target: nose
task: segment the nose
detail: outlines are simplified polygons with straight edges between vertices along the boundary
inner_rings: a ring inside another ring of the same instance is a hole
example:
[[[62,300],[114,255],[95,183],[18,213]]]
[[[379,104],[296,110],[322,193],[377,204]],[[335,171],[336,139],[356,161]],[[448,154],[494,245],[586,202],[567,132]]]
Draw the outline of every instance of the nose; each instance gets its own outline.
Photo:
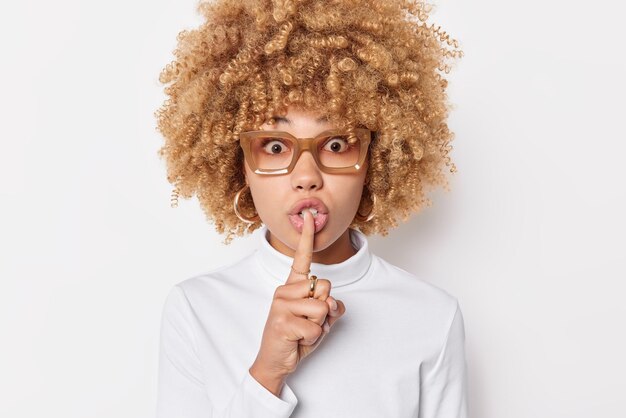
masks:
[[[301,189],[308,191],[315,189],[320,189],[323,185],[323,181],[321,172],[311,153],[308,151],[304,151],[299,158],[291,173],[291,181],[293,189]]]

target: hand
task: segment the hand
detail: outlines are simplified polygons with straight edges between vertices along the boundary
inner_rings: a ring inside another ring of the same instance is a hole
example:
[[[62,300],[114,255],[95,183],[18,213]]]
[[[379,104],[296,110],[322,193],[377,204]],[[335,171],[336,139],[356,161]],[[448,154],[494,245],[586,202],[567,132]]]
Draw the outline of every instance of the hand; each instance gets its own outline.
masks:
[[[268,386],[278,387],[278,393],[286,376],[295,371],[299,362],[315,350],[334,323],[346,312],[344,304],[330,296],[331,282],[325,279],[318,279],[313,297],[308,298],[310,282],[304,275],[296,273],[292,270],[285,284],[277,287],[263,333],[260,350],[255,361],[249,371],[262,383],[267,382]],[[294,256],[294,269],[298,271],[308,271],[311,264],[314,240],[314,224],[313,215],[307,210],[303,210],[304,224],[298,247]],[[337,310],[331,310],[335,305]]]

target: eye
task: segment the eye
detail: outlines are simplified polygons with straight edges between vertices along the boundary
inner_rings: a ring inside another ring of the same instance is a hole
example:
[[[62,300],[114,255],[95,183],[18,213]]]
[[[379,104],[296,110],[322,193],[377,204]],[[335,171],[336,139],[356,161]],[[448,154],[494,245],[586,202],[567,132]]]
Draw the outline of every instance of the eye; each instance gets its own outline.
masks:
[[[263,140],[262,145],[263,150],[268,154],[280,154],[288,151],[288,146],[281,139],[275,138],[267,138]]]
[[[347,139],[339,136],[340,137],[333,137],[328,140],[324,145],[324,149],[330,151],[334,153],[340,153],[344,152],[348,149],[350,145]]]

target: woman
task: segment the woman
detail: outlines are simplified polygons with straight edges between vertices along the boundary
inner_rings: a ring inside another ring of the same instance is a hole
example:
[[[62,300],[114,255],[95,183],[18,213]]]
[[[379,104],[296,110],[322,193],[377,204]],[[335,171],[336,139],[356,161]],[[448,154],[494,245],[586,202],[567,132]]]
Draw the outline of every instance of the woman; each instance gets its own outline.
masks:
[[[164,417],[467,417],[463,316],[455,297],[370,253],[366,235],[382,233],[430,203],[426,188],[448,184],[442,168],[455,169],[448,156],[452,134],[447,128],[446,81],[437,73],[446,57],[461,55],[459,50],[448,51],[441,43],[457,46],[445,33],[421,23],[427,18],[428,6],[414,1],[222,1],[199,4],[206,21],[199,29],[180,33],[176,59],[160,76],[170,98],[158,113],[159,128],[166,140],[160,154],[166,158],[169,180],[176,183],[175,197],[196,195],[207,215],[220,233],[228,232],[225,242],[261,227],[258,250],[234,262],[176,284],[166,299],[162,318],[157,416]]]

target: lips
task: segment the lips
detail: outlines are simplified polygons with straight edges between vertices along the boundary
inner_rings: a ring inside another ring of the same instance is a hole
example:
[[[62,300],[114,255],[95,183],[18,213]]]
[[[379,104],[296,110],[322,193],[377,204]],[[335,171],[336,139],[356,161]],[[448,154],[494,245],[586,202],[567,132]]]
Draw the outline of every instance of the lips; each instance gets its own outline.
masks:
[[[304,209],[309,208],[313,208],[317,210],[318,214],[328,214],[328,209],[324,203],[320,200],[316,198],[307,198],[298,201],[290,210],[289,215],[297,215]]]
[[[324,203],[320,200],[315,198],[307,198],[299,201],[292,207],[289,213],[289,219],[293,227],[301,234],[304,226],[304,219],[298,214],[302,211],[308,208],[312,208],[317,210],[317,214],[314,218],[315,233],[317,233],[323,229],[328,220],[328,209]]]

